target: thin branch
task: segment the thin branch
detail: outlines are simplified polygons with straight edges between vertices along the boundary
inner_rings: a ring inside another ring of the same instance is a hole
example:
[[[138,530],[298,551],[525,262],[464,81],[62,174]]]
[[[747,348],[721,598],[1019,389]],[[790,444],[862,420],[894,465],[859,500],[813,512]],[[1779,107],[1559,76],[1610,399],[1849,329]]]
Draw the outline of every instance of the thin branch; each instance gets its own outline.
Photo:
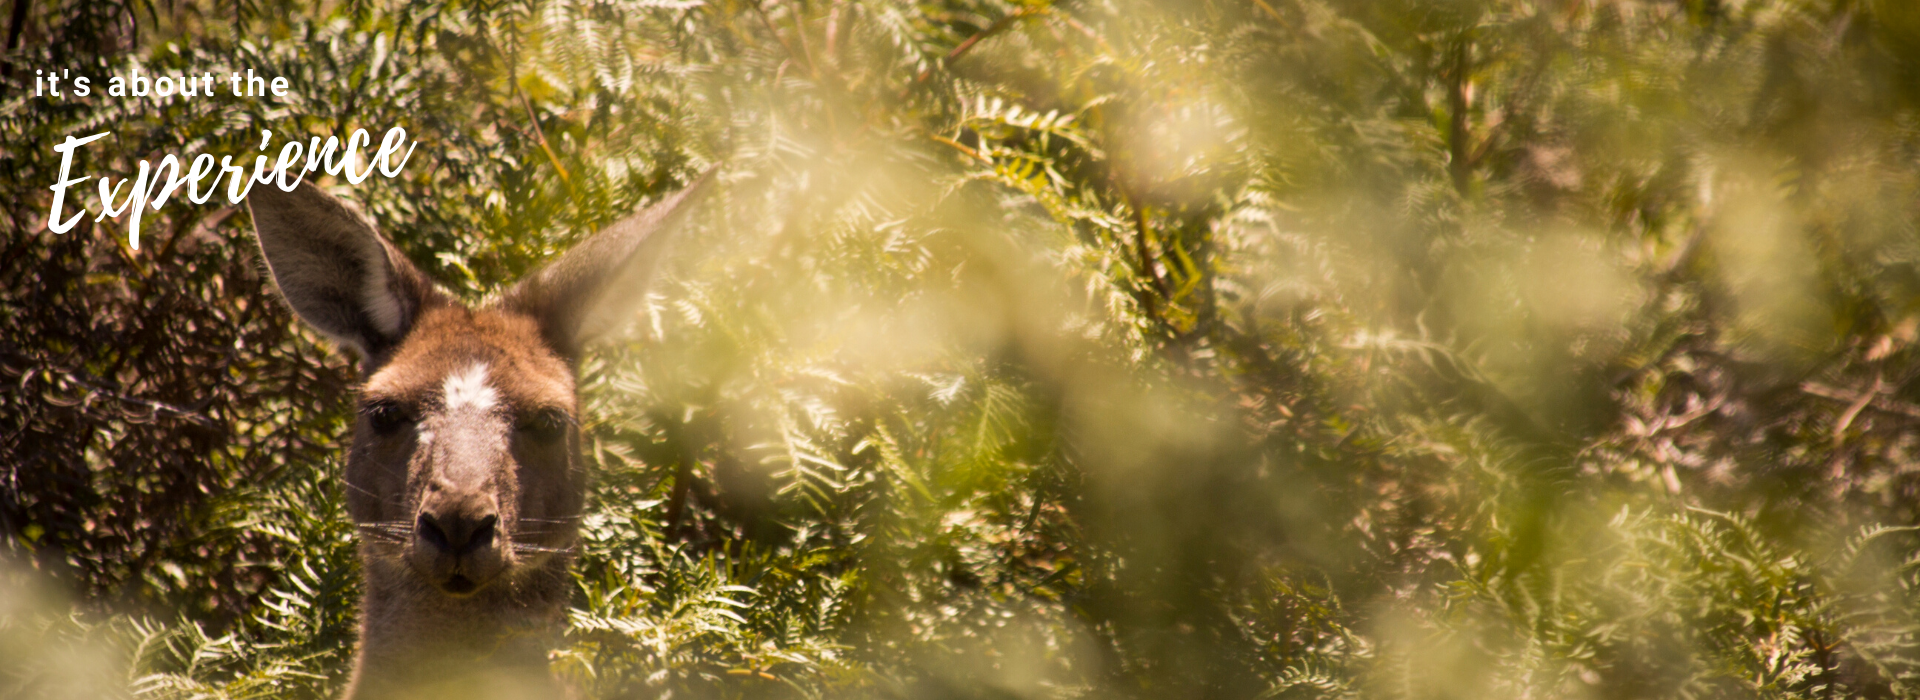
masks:
[[[989,25],[986,29],[969,37],[943,57],[939,63],[940,67],[946,67],[964,56],[983,39],[988,38],[1004,30],[1015,22],[1032,17],[1050,14],[1047,8],[1023,8],[1007,15]],[[930,79],[934,66],[929,66],[921,71],[910,85],[909,89]]]
[[[1863,396],[1835,387],[1809,381],[1801,384],[1799,388],[1802,392],[1810,395],[1847,403],[1850,407],[1864,398],[1867,402],[1862,405],[1884,412],[1916,419],[1920,419],[1920,406],[1902,402],[1897,402],[1878,394],[1868,393]]]
[[[1156,291],[1163,297],[1168,296],[1168,290],[1165,282],[1156,271],[1156,259],[1151,250],[1150,239],[1152,232],[1145,207],[1129,201],[1129,205],[1135,213],[1134,222],[1136,230],[1136,248],[1142,274],[1146,276]]]
[[[991,158],[977,150],[960,143],[950,138],[936,134],[928,134],[929,138],[935,141],[946,145],[953,148],[970,157],[984,162],[991,163]]]
[[[1270,4],[1264,0],[1254,0],[1254,3],[1262,10],[1280,24],[1290,30],[1296,29],[1293,25]]]
[[[29,0],[14,0],[6,48],[6,52],[10,55],[18,48],[28,15]],[[13,67],[12,61],[7,61],[0,69],[0,77],[11,78]]]
[[[1463,36],[1457,39],[1450,52],[1450,65],[1448,69],[1447,96],[1449,115],[1449,131],[1447,138],[1449,157],[1449,171],[1455,190],[1463,197],[1468,194],[1473,163],[1469,143],[1470,137],[1468,120],[1469,98],[1467,94],[1470,63],[1471,42]]]
[[[1858,398],[1850,404],[1848,408],[1836,422],[1833,429],[1833,442],[1836,447],[1844,442],[1845,433],[1852,423],[1871,401],[1883,392],[1886,386],[1883,376],[1876,376],[1872,386]]]
[[[67,381],[85,388],[96,394],[122,402],[146,407],[155,413],[163,412],[177,416],[203,427],[213,427],[213,421],[202,414],[196,409],[187,408],[168,403],[126,394],[109,386],[103,381],[81,372],[34,362],[34,369],[42,373],[61,376]],[[32,360],[24,355],[15,355],[23,359]]]
[[[824,32],[825,47],[824,52],[828,61],[838,70],[841,64],[839,48],[840,44],[839,39],[841,26],[848,21],[845,15],[850,9],[843,0],[834,0],[827,13],[827,22]]]
[[[513,90],[527,113],[536,139],[543,151],[554,166],[562,180],[568,187],[570,191],[574,188],[569,174],[556,155],[545,136],[537,115],[526,95],[518,89],[517,82]]]
[[[768,31],[790,56],[797,56],[803,59],[807,64],[811,77],[817,82],[820,76],[817,68],[814,64],[809,52],[802,49],[796,49],[771,21],[770,17],[759,2],[755,2],[752,6],[755,12],[760,18]],[[804,36],[801,37],[804,46]]]

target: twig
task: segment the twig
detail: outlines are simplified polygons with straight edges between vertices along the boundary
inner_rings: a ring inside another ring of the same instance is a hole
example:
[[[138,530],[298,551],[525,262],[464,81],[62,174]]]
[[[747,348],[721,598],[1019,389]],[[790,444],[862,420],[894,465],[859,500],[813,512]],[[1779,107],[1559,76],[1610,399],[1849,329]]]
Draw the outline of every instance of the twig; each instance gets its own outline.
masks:
[[[827,13],[827,23],[825,29],[825,44],[824,53],[837,72],[840,65],[839,42],[840,27],[844,19],[843,15],[847,9],[843,0],[834,0]]]
[[[755,2],[752,6],[756,13],[761,19],[769,32],[790,56],[798,56],[805,60],[812,78],[818,83],[820,74],[812,59],[811,54],[803,49],[797,51],[793,46],[771,21],[770,17],[759,2]],[[804,48],[804,27],[800,27],[801,39]]]
[[[1894,401],[1876,393],[1868,393],[1863,397],[1835,387],[1809,381],[1801,384],[1800,388],[1803,393],[1846,403],[1851,405],[1866,398],[1864,406],[1873,408],[1880,411],[1916,419],[1920,419],[1920,406]]]
[[[980,41],[1002,31],[1015,22],[1024,19],[1050,13],[1046,8],[1024,8],[1011,13],[992,23],[985,29],[968,38],[942,58],[939,65],[948,66],[965,55]],[[930,79],[934,66],[928,66],[919,73],[913,82],[909,84],[908,89],[919,85]]]
[[[1151,250],[1150,242],[1151,230],[1146,209],[1138,204],[1133,204],[1137,234],[1136,247],[1140,260],[1142,271],[1152,283],[1154,288],[1163,296],[1169,296],[1165,283],[1155,268],[1156,259]]]
[[[1468,120],[1469,100],[1467,93],[1471,46],[1470,41],[1462,35],[1451,51],[1451,65],[1446,97],[1449,110],[1449,132],[1448,136],[1449,172],[1456,192],[1463,197],[1468,196],[1473,166],[1468,141],[1470,137]]]
[[[24,29],[28,13],[28,0],[14,0],[8,37],[6,45],[6,52],[10,55],[18,48],[21,35]],[[12,61],[8,61],[0,69],[4,71],[0,76],[11,78],[13,67]]]
[[[1286,20],[1274,7],[1264,0],[1254,0],[1255,4],[1266,13],[1283,26],[1290,30],[1294,29],[1292,23]]]
[[[1853,402],[1836,423],[1833,429],[1833,441],[1836,446],[1840,445],[1844,440],[1845,431],[1865,407],[1885,389],[1884,376],[1876,376],[1872,387]]]
[[[156,412],[164,412],[172,414],[204,427],[213,427],[212,421],[194,409],[185,408],[168,403],[125,394],[106,385],[81,372],[36,363],[36,370],[43,373],[60,375],[68,381],[81,386],[93,392],[122,402],[145,406]]]
[[[952,139],[936,134],[928,134],[929,138],[958,150],[968,156],[988,163],[992,162],[991,158],[975,149],[971,148]]]
[[[524,92],[520,91],[516,83],[514,91],[527,113],[536,138],[542,149],[555,167],[563,182],[572,190],[573,186],[569,173],[560,162],[550,145],[539,122],[537,115]]]

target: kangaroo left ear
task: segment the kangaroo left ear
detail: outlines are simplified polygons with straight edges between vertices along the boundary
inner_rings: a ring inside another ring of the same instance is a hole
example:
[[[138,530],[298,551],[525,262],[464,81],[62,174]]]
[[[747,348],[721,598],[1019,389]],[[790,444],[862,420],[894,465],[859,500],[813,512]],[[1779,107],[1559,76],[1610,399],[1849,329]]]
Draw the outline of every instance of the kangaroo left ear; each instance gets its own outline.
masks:
[[[617,223],[561,255],[558,259],[518,282],[502,296],[495,306],[528,314],[538,320],[549,344],[564,357],[577,360],[585,343],[626,324],[641,304],[656,267],[678,230],[684,228],[691,212],[713,187],[714,170],[707,171],[690,186],[643,211]]]
[[[365,363],[364,370],[370,373],[408,333],[421,307],[443,299],[429,281],[358,212],[309,182],[303,182],[290,194],[272,186],[255,187],[247,199],[262,254],[283,296],[299,317],[328,337],[359,352]]]

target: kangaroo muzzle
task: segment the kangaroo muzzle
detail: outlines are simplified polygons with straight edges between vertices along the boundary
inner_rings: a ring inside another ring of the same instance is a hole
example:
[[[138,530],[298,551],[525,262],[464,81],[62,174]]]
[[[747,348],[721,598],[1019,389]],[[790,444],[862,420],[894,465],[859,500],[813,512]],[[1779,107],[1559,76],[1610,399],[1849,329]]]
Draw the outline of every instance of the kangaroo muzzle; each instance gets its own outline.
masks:
[[[499,436],[507,426],[478,416],[465,416],[461,426],[443,426],[442,437],[434,442],[428,455],[432,475],[423,489],[415,515],[410,559],[414,568],[432,585],[445,593],[462,596],[476,592],[500,576],[508,568],[509,534],[500,509],[499,476],[509,472],[505,441]]]

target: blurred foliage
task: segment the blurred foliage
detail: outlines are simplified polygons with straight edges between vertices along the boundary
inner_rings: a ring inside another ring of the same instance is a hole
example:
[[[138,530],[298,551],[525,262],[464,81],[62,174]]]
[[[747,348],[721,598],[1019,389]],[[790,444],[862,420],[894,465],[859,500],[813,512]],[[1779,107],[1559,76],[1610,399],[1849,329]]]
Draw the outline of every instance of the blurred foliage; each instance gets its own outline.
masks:
[[[447,3],[17,0],[5,20],[7,93],[0,107],[0,191],[10,203],[0,276],[0,529],[0,693],[8,697],[317,697],[338,689],[350,654],[357,576],[337,480],[353,368],[287,315],[260,272],[244,210],[171,202],[134,252],[112,218],[57,236],[44,227],[61,138],[113,131],[74,160],[77,173],[124,175],[151,153],[253,154],[262,128],[310,137],[402,125],[422,146],[402,176],[347,191],[416,263],[471,300],[718,163],[728,183],[626,339],[606,344],[583,368],[593,486],[569,640],[553,664],[590,697],[1911,697],[1920,689],[1920,371],[1920,8],[1892,0],[930,0],[570,0]],[[54,67],[96,77],[252,69],[291,79],[286,100],[34,98],[28,73]]]

